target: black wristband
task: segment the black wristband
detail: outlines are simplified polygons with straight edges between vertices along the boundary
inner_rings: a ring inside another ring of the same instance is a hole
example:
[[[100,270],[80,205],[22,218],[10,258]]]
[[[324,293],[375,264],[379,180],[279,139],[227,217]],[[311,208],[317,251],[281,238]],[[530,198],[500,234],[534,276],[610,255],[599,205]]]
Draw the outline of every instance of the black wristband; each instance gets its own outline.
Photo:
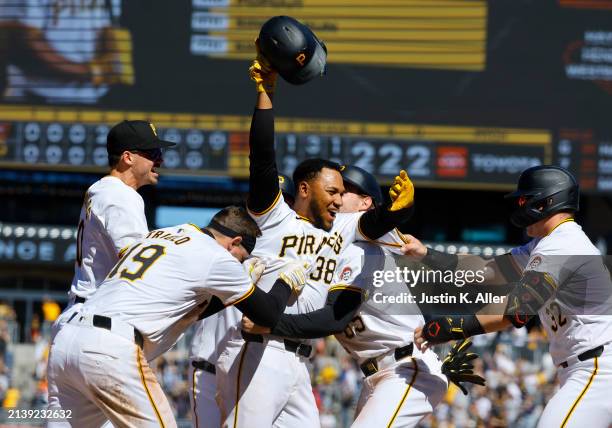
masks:
[[[453,340],[461,340],[476,335],[486,333],[475,315],[468,315],[466,316],[448,316],[434,319],[425,324],[423,328],[423,333],[426,340],[432,344],[444,343]]]
[[[459,260],[457,254],[451,254],[438,251],[428,247],[427,254],[421,261],[424,264],[432,268],[440,270],[449,270],[453,271],[456,269]]]

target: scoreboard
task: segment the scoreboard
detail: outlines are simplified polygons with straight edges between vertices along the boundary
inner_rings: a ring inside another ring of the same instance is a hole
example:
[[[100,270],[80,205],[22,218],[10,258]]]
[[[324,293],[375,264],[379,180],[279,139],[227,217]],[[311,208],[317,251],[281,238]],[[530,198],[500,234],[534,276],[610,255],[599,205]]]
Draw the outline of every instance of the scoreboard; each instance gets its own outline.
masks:
[[[400,169],[406,169],[417,183],[446,187],[511,188],[517,174],[527,167],[551,161],[551,136],[544,130],[412,124],[366,123],[362,122],[299,120],[280,117],[276,121],[277,160],[280,171],[291,173],[301,159],[316,156],[359,166],[373,172],[385,183],[390,182]],[[0,114],[13,120],[0,124],[0,166],[13,168],[46,169],[66,171],[103,171],[107,168],[106,133],[118,117],[143,118],[142,113],[54,109],[41,110],[30,107],[0,109]],[[235,178],[248,178],[248,135],[250,116],[169,115],[164,113],[150,113],[143,117],[156,124],[160,138],[175,142],[178,146],[165,150],[163,167],[166,174],[189,175],[228,175]],[[30,117],[46,119],[26,120]]]
[[[191,19],[192,31],[190,47],[192,54],[231,59],[251,59],[253,52],[253,36],[268,18],[279,14],[279,7],[286,14],[298,16],[324,40],[328,48],[330,61],[338,63],[385,65],[408,67],[482,71],[485,67],[486,43],[487,5],[485,0],[466,1],[444,0],[381,0],[374,2],[367,0],[194,0]]]
[[[13,6],[0,8],[0,83],[4,84],[0,104],[0,168],[76,172],[102,172],[106,170],[105,136],[110,126],[124,119],[142,119],[154,122],[162,138],[178,143],[165,154],[164,175],[203,177],[225,176],[240,180],[248,177],[248,133],[255,94],[247,73],[254,40],[262,23],[272,15],[289,14],[310,25],[329,49],[328,75],[300,87],[280,82],[275,98],[277,160],[281,171],[290,174],[297,163],[307,157],[321,157],[364,167],[386,184],[404,167],[420,186],[480,189],[509,189],[521,171],[530,166],[551,162],[567,167],[577,175],[585,191],[612,192],[612,40],[612,0],[491,0],[176,0],[97,0],[89,2],[59,2],[54,6],[33,2],[12,2]],[[101,67],[108,73],[101,81],[86,74]],[[31,34],[42,34],[43,40],[30,47]]]

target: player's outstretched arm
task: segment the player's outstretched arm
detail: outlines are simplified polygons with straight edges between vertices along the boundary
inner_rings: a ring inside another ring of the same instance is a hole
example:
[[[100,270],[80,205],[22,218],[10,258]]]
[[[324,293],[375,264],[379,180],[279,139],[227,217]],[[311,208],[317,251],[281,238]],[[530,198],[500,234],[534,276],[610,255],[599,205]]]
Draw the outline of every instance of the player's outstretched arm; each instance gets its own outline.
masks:
[[[249,140],[250,155],[249,196],[246,206],[255,214],[261,214],[271,207],[280,196],[280,191],[278,183],[278,173],[276,164],[274,144],[274,119],[272,99],[277,74],[258,53],[257,59],[253,61],[249,71],[251,79],[255,82],[258,93],[255,110],[252,117]]]
[[[517,328],[523,327],[537,314],[539,310],[556,292],[558,287],[553,277],[545,272],[533,271],[525,271],[521,279],[507,296],[505,303],[491,304],[487,305],[475,315],[447,316],[434,319],[426,323],[422,329],[415,330],[415,342],[419,348],[455,340],[464,339],[479,334],[502,330],[512,325]]]
[[[243,319],[243,330],[255,333],[270,333],[279,336],[305,339],[320,338],[335,334],[343,331],[353,318],[360,307],[361,301],[361,292],[343,288],[342,290],[334,290],[329,293],[324,307],[318,310],[308,313],[291,315],[287,314],[283,314],[279,319],[276,325],[271,329],[264,330],[249,319]]]
[[[411,258],[420,262],[433,269],[441,271],[453,270],[460,270],[476,272],[477,271],[484,272],[484,281],[480,284],[495,285],[506,284],[520,280],[521,276],[520,270],[514,261],[514,256],[507,254],[500,255],[490,259],[486,259],[479,256],[468,254],[452,254],[439,251],[427,247],[417,238],[406,233],[404,237],[407,243],[402,246],[401,253]]]
[[[366,212],[359,219],[358,229],[361,235],[368,240],[376,240],[397,227],[409,220],[414,211],[414,187],[406,172],[402,170],[396,178],[389,192],[392,202],[388,207],[381,206],[377,206],[373,209]]]

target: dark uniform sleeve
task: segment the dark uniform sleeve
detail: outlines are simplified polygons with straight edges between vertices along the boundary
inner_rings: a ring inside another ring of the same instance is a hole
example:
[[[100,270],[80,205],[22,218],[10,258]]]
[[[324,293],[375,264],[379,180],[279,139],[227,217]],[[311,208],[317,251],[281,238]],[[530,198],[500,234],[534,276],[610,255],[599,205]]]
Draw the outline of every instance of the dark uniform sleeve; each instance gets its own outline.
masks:
[[[312,312],[296,315],[283,314],[278,321],[276,325],[271,331],[272,334],[285,337],[290,337],[307,339],[324,337],[338,333],[344,330],[359,308],[361,303],[361,293],[353,290],[343,289],[342,290],[332,291],[328,294],[326,305],[321,309]]]
[[[276,325],[280,317],[284,311],[288,300],[292,292],[291,287],[279,278],[274,284],[271,290],[267,293],[255,286],[253,293],[246,298],[235,305],[238,309],[255,323],[262,326],[272,328]]]
[[[414,212],[414,204],[413,206],[396,211],[390,211],[385,207],[379,206],[366,212],[360,217],[358,227],[361,234],[369,240],[376,240],[397,227],[408,221],[412,216]]]
[[[279,194],[278,172],[276,164],[274,142],[274,115],[272,109],[255,109],[252,119],[250,131],[249,145],[250,149],[249,160],[250,158],[249,195],[247,203],[248,209],[255,214],[262,214],[272,206],[277,199]]]
[[[243,313],[257,324],[262,326],[271,328],[275,326],[279,318],[284,311],[289,298],[292,292],[291,287],[279,278],[273,286],[271,290],[267,293],[253,285],[253,291],[234,305]],[[222,310],[226,307],[220,299],[215,296],[207,307],[198,318],[200,320],[208,317]]]

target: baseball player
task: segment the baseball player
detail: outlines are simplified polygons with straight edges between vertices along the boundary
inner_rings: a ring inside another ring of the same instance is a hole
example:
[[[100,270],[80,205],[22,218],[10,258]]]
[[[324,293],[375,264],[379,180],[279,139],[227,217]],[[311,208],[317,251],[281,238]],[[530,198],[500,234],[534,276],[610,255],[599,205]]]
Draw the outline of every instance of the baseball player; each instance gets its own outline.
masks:
[[[70,290],[70,303],[54,324],[52,334],[74,313],[97,288],[118,260],[120,250],[148,233],[143,200],[136,190],[142,186],[149,184],[156,184],[158,180],[157,170],[163,162],[162,149],[176,145],[158,138],[155,125],[144,121],[125,121],[115,125],[107,134],[107,147],[110,171],[108,175],[91,185],[86,192],[77,229],[77,250],[74,275]]]
[[[207,228],[202,230],[190,223],[153,231],[130,246],[99,288],[83,305],[80,312],[74,313],[56,336],[51,347],[48,374],[56,387],[48,393],[54,397],[59,409],[71,410],[71,418],[58,424],[80,427],[98,426],[107,418],[117,427],[140,426],[176,426],[171,408],[147,363],[171,347],[194,321],[229,305],[233,305],[264,325],[274,326],[292,292],[299,293],[305,282],[308,267],[302,262],[285,265],[268,294],[255,287],[240,263],[253,251],[260,229],[242,208],[228,207],[215,215]]]
[[[407,312],[415,315],[394,314],[387,305],[377,303],[365,297],[375,292],[391,295],[398,295],[407,291],[405,283],[398,281],[386,283],[382,289],[373,288],[372,276],[375,271],[394,270],[398,267],[396,256],[384,247],[369,243],[359,242],[349,246],[341,255],[335,274],[335,283],[329,290],[325,306],[321,309],[310,313],[295,315],[283,314],[273,329],[262,328],[253,324],[247,317],[243,316],[243,330],[253,333],[271,333],[279,336],[298,338],[317,338],[334,334],[345,349],[358,363],[366,377],[357,408],[357,417],[352,427],[386,426],[391,427],[414,427],[424,417],[430,413],[446,392],[447,380],[437,355],[430,350],[421,352],[413,347],[413,336],[415,328],[424,324],[424,319],[415,303]],[[375,203],[382,204],[382,195],[376,179],[370,174],[359,167],[345,166],[342,171],[346,191],[343,195],[342,212],[368,211]],[[460,378],[454,377],[455,382],[466,381],[482,383],[482,378],[468,377]]]
[[[220,426],[220,413],[215,399],[216,389],[215,365],[217,360],[217,353],[223,346],[224,341],[229,339],[233,328],[239,324],[242,314],[231,305],[222,311],[205,318],[197,323],[190,350],[190,365],[189,369],[190,397],[193,413],[193,421],[196,428],[203,426]],[[288,176],[279,173],[279,184],[284,200],[291,207],[295,198],[295,190],[292,179]],[[256,284],[265,266],[263,262],[251,265],[247,269],[255,274],[250,276]],[[252,258],[245,261],[255,260],[257,258]]]
[[[449,316],[432,320],[416,331],[415,342],[422,350],[431,345],[487,332],[498,331],[511,326],[521,328],[537,314],[550,340],[550,352],[554,362],[559,368],[560,389],[547,404],[539,422],[538,427],[609,427],[612,423],[612,409],[607,398],[612,382],[612,284],[609,273],[599,252],[574,220],[574,213],[579,207],[579,187],[574,177],[563,168],[545,165],[527,169],[521,174],[516,191],[508,195],[515,206],[510,218],[514,225],[525,229],[532,240],[525,245],[512,250],[512,262],[520,268],[520,280],[502,304],[484,308],[475,315]],[[408,254],[423,257],[423,261],[435,269],[461,266],[467,261],[461,257],[437,252],[426,248],[415,238],[402,249]],[[508,263],[491,263],[493,272],[509,272]]]
[[[337,258],[347,245],[356,240],[378,239],[409,217],[413,207],[414,189],[406,173],[402,172],[397,178],[392,191],[393,201],[389,208],[379,207],[366,213],[339,214],[344,189],[339,165],[323,159],[307,159],[297,166],[292,177],[296,187],[296,198],[293,210],[281,199],[278,185],[274,146],[274,122],[271,99],[268,94],[273,90],[276,74],[259,57],[250,69],[251,77],[257,84],[258,96],[250,133],[250,192],[247,204],[250,213],[263,231],[253,254],[266,262],[266,267],[259,284],[264,289],[268,288],[278,268],[286,260],[300,259],[310,261],[314,266],[303,293],[286,308],[287,313],[299,313],[310,312],[323,307],[337,263]],[[271,336],[240,334],[237,327],[219,355],[216,368],[218,392],[218,402],[221,412],[222,426],[319,426],[319,417],[313,395],[306,362],[313,348],[309,343]]]

